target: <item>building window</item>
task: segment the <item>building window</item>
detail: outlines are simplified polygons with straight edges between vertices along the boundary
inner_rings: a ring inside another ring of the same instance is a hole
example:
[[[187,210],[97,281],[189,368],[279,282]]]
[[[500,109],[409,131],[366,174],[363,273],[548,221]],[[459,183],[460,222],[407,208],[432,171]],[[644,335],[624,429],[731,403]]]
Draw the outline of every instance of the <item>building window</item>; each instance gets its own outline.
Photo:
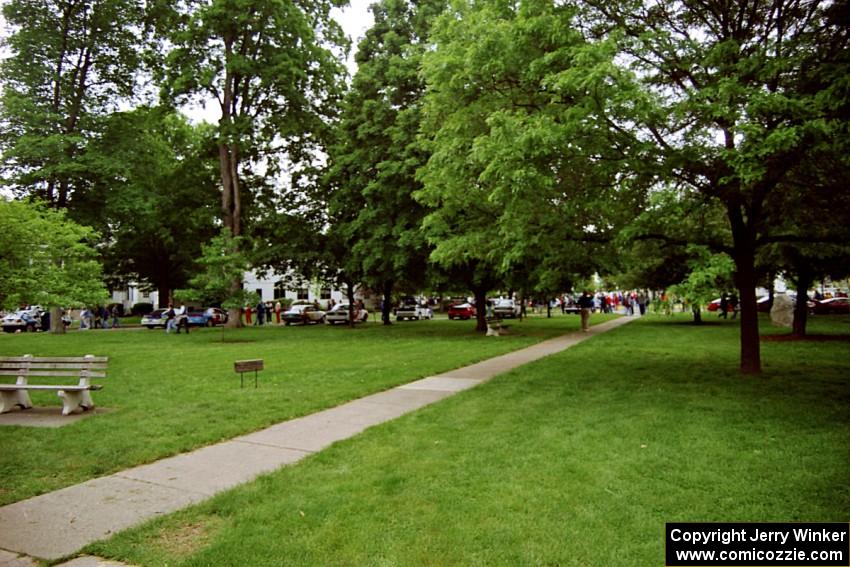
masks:
[[[331,299],[331,289],[329,288],[322,288],[320,294],[320,299],[327,300],[327,299]]]
[[[274,299],[277,300],[285,297],[286,289],[282,281],[277,281],[274,287]]]
[[[307,288],[302,288],[297,291],[297,299],[301,300],[305,300],[309,299],[309,293]]]

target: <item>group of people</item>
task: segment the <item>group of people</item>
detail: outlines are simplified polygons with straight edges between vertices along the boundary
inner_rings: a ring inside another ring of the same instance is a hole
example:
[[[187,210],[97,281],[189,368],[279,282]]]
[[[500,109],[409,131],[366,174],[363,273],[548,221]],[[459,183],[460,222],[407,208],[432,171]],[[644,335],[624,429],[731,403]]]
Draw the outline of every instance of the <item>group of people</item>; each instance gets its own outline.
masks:
[[[117,305],[114,305],[109,308],[102,306],[98,306],[92,309],[87,307],[82,310],[80,314],[80,330],[85,330],[101,328],[103,329],[116,328],[120,327],[120,312]]]
[[[262,326],[266,323],[271,324],[273,316],[277,325],[281,323],[281,315],[283,307],[279,300],[273,304],[271,301],[264,302],[260,301],[255,307],[249,305],[244,308],[245,322],[248,325]]]

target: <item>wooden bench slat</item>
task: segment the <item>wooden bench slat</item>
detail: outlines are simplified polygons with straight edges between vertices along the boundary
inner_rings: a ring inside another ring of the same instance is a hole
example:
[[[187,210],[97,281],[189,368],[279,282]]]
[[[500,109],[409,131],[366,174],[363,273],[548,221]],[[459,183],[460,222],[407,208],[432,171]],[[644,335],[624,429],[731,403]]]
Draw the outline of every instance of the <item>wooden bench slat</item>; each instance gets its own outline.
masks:
[[[74,391],[97,390],[103,389],[101,385],[91,385],[87,386],[73,385],[40,385],[28,384],[24,385],[8,384],[0,384],[0,391],[31,390],[59,390]]]
[[[38,377],[71,377],[106,378],[106,372],[100,371],[84,371],[80,370],[71,372],[58,370],[28,370],[23,369],[19,370],[12,370],[0,369],[0,376],[15,376]],[[81,375],[85,372],[85,376]]]
[[[106,363],[110,360],[108,357],[99,356],[85,357],[29,357],[21,356],[19,357],[0,357],[0,362],[8,362],[12,363],[31,362],[83,362]]]
[[[102,364],[85,365],[81,364],[77,365],[67,364],[16,364],[0,363],[0,370],[21,370],[33,372],[51,370],[62,370],[70,372],[77,372],[99,370],[106,370],[109,366]]]

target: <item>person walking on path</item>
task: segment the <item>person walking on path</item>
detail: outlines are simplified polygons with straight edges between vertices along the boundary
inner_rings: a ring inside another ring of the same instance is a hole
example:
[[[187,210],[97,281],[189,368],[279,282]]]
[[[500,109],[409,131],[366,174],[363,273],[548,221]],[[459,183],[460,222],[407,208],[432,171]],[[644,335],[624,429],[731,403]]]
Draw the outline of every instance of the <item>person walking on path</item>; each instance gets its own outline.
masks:
[[[589,291],[585,291],[579,299],[578,301],[578,305],[580,309],[581,321],[581,328],[582,332],[588,332],[589,328],[589,320],[593,305],[593,297]]]

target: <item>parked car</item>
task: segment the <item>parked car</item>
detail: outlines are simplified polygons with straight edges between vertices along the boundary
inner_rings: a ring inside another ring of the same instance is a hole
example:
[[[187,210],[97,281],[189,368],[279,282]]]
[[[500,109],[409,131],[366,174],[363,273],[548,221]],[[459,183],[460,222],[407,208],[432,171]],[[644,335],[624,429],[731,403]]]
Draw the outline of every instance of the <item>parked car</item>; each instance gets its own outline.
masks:
[[[469,319],[476,316],[476,309],[472,304],[468,303],[452,304],[448,310],[448,315],[449,319]]]
[[[287,325],[298,323],[304,324],[315,323],[320,323],[325,319],[326,313],[320,310],[313,305],[294,305],[282,314],[283,322]]]
[[[720,306],[721,298],[717,298],[708,303],[707,310],[711,312],[715,312],[719,310]],[[727,309],[726,307],[728,313],[732,313],[734,310],[733,306],[727,302]]]
[[[404,303],[397,308],[395,312],[396,318],[397,321],[408,320],[431,319],[433,317],[433,313],[430,308],[421,306],[417,303]]]
[[[43,311],[40,306],[28,306],[7,315],[2,319],[2,327],[4,332],[34,332],[40,329]]]
[[[844,297],[835,297],[813,302],[815,304],[810,306],[810,311],[815,314],[850,314],[850,298]]]
[[[202,327],[212,326],[211,320],[205,309],[199,308],[189,308],[186,315],[188,324],[190,326]]]
[[[325,314],[325,322],[330,325],[334,325],[338,323],[349,323],[349,304],[345,303],[341,303],[334,306],[330,311]],[[358,309],[355,307],[354,312],[355,322],[365,322],[368,318],[368,311],[365,309]]]
[[[151,330],[158,328],[165,328],[167,321],[165,315],[166,309],[157,309],[147,314],[142,316],[140,323],[141,325],[146,327]]]
[[[210,307],[205,310],[205,313],[208,319],[210,326],[217,325],[223,325],[227,323],[229,318],[229,315],[227,311],[223,309],[215,307]]]
[[[493,314],[498,318],[515,318],[519,316],[520,312],[520,306],[512,299],[499,299],[494,301]]]

